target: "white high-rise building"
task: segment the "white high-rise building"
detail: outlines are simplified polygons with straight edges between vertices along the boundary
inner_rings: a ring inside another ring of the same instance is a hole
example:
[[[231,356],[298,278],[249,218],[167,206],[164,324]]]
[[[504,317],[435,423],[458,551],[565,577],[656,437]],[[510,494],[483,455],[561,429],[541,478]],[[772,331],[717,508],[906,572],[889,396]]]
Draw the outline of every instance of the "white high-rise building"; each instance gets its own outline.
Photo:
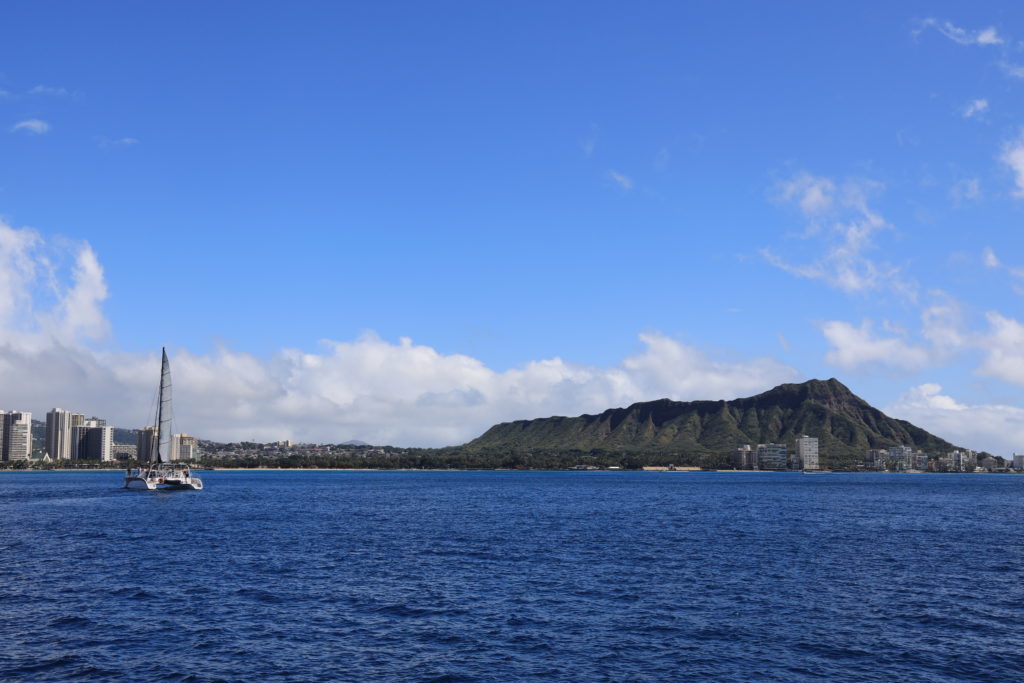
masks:
[[[73,436],[72,431],[73,427],[84,425],[84,415],[56,408],[47,413],[46,428],[46,451],[53,460],[67,460],[73,458]]]
[[[1024,470],[1024,454],[1020,454],[1014,453],[1012,457],[1012,465],[1013,469],[1018,470]]]
[[[0,410],[0,457],[5,461],[28,460],[31,454],[32,439],[31,432],[31,413],[18,411],[4,412]]]
[[[912,447],[900,445],[889,447],[888,452],[890,464],[890,468],[897,471],[903,471],[907,469],[913,469],[914,464],[913,459],[914,452]]]
[[[954,450],[947,455],[952,464],[953,471],[962,472],[973,472],[977,464],[977,454],[971,450]]]
[[[100,425],[90,429],[87,437],[89,458],[106,462],[114,460],[113,449],[113,428],[105,425]]]
[[[819,469],[819,459],[818,438],[803,435],[796,440],[796,455],[802,469],[809,470],[815,470]]]
[[[174,434],[171,441],[171,461],[186,460],[194,460],[197,454],[197,439],[186,434]]]

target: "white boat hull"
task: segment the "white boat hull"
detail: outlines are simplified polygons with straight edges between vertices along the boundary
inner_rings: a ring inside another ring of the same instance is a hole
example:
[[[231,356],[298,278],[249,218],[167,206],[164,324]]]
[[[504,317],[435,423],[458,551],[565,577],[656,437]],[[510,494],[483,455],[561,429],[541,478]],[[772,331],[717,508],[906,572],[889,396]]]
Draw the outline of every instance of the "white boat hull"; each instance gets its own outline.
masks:
[[[124,488],[136,490],[203,490],[203,483],[201,478],[194,476],[187,470],[178,469],[150,468],[151,469],[130,471],[125,475]]]

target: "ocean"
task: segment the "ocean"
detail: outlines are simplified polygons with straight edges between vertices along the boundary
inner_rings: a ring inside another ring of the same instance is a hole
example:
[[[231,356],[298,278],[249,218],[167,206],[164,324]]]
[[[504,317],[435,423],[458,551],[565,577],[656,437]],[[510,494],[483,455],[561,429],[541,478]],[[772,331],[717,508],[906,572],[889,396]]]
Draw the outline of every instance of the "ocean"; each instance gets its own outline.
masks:
[[[716,680],[721,681],[984,681],[1024,679],[1024,476],[776,473],[204,471],[204,492],[123,491],[120,472],[0,472],[0,680],[363,681],[503,681],[531,679],[578,681]]]

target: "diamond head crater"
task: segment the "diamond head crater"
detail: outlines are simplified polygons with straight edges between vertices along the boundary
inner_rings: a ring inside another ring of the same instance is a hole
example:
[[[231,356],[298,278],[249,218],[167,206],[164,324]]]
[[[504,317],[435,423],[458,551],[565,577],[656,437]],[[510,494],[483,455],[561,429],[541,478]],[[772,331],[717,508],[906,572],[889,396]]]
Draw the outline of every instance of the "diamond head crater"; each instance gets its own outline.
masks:
[[[850,391],[835,378],[782,385],[755,396],[731,400],[679,402],[667,399],[636,403],[628,407],[608,409],[600,414],[523,420],[498,424],[460,449],[469,452],[552,453],[569,451],[619,455],[626,465],[668,464],[728,468],[733,466],[732,455],[744,444],[791,444],[803,434],[818,438],[821,466],[836,469],[855,469],[869,450],[904,446],[936,458],[961,448],[906,421],[889,417]]]

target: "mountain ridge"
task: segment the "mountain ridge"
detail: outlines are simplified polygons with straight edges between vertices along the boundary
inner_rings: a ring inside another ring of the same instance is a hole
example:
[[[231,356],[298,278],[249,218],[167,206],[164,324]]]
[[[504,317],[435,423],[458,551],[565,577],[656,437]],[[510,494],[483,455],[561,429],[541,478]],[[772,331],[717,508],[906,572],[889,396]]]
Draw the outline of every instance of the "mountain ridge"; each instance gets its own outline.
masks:
[[[674,401],[666,398],[574,417],[557,416],[496,424],[464,447],[483,450],[502,449],[517,451],[542,450],[611,450],[685,454],[720,461],[745,443],[789,443],[802,434],[818,437],[823,465],[844,466],[862,458],[868,449],[904,445],[936,455],[958,447],[906,421],[890,417],[857,396],[836,378],[780,385],[751,397],[723,400]]]

